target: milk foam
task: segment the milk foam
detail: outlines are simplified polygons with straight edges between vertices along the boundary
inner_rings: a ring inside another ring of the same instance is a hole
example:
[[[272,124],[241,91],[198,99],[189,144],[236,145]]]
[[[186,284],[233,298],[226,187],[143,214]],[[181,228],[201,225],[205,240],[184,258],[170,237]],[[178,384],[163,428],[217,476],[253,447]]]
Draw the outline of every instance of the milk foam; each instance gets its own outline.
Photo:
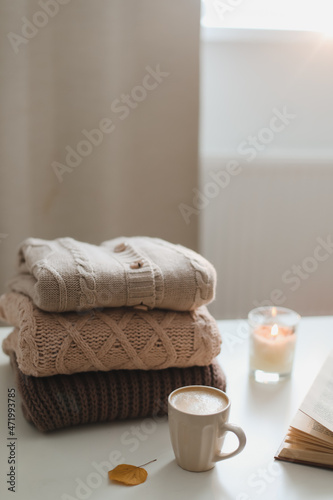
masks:
[[[228,403],[224,397],[216,392],[207,390],[189,389],[177,393],[173,396],[171,401],[174,407],[183,412],[198,415],[204,415],[216,413],[227,407]]]

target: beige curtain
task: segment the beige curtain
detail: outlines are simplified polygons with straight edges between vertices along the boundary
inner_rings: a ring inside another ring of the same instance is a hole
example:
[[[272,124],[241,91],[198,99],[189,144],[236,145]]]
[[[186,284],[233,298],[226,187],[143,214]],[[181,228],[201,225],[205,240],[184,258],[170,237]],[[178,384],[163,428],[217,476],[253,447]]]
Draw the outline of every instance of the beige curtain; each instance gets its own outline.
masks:
[[[179,210],[179,203],[191,204],[193,187],[197,185],[199,10],[199,0],[44,0],[17,0],[2,3],[1,24],[1,101],[0,246],[0,289],[13,272],[16,248],[19,242],[29,236],[48,238],[67,236],[95,243],[120,235],[135,235],[144,234],[161,237],[194,248],[198,245],[196,223],[186,224]]]

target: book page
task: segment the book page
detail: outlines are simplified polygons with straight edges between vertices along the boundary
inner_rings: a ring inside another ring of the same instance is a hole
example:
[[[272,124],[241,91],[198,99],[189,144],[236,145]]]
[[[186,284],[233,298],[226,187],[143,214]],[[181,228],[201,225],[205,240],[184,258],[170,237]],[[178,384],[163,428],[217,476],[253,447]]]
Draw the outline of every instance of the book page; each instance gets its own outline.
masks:
[[[300,410],[333,433],[333,351],[332,351],[325,362],[314,382],[300,407]]]
[[[310,435],[316,438],[324,441],[333,445],[333,433],[313,419],[301,411],[299,409],[296,414],[291,423],[291,427]]]

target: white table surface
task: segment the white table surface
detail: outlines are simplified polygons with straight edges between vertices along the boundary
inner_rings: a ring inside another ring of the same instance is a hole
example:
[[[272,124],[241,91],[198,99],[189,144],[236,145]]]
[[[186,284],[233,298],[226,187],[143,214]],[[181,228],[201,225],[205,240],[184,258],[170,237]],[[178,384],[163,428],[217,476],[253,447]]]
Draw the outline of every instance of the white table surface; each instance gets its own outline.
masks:
[[[283,438],[291,420],[327,355],[333,347],[333,317],[303,318],[300,327],[293,375],[290,380],[273,386],[263,386],[248,378],[248,345],[245,321],[223,321],[219,323],[224,340],[220,360],[228,378],[227,391],[232,402],[230,421],[243,427],[247,436],[246,449],[238,456],[217,464],[213,470],[203,473],[186,472],[177,466],[170,443],[166,417],[157,423],[152,420],[136,420],[77,427],[42,435],[23,418],[17,395],[16,425],[17,437],[17,492],[13,493],[7,490],[6,480],[8,451],[7,446],[7,389],[15,385],[8,359],[4,354],[0,354],[1,411],[0,416],[0,499],[30,500],[117,499],[169,499],[278,500],[333,500],[333,472],[327,470],[287,463],[274,461],[273,457]],[[95,465],[103,462],[124,463],[140,465],[156,457],[157,461],[147,466],[148,480],[141,485],[130,487],[113,484],[105,477],[108,465],[98,473]],[[226,442],[227,449],[236,444],[231,436]],[[11,330],[0,328],[0,340]],[[136,427],[140,427],[139,437],[135,437]]]

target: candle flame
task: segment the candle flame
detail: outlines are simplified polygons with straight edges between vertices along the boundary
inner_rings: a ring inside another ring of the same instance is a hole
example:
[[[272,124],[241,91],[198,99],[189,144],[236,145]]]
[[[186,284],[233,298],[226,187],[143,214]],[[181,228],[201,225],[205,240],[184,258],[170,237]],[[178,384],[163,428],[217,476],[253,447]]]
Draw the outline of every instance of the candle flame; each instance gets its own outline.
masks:
[[[277,309],[274,305],[272,308],[272,315],[274,318],[277,314]]]
[[[278,334],[278,325],[276,324],[274,324],[271,329],[271,335],[275,338]]]

